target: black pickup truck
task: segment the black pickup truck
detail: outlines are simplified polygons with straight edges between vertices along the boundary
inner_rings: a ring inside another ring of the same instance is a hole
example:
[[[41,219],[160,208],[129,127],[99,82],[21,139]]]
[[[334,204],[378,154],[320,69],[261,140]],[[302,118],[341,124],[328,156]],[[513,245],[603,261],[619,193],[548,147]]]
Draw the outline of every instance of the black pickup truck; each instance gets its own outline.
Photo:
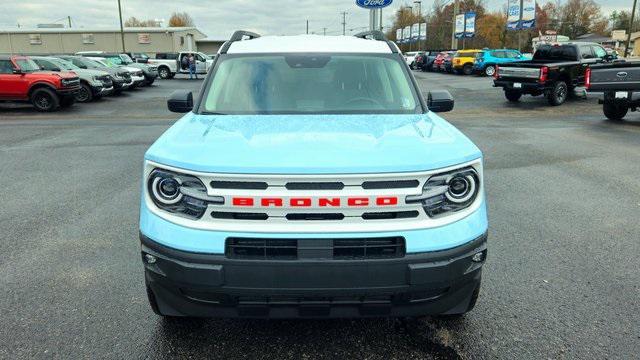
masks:
[[[592,64],[605,62],[613,60],[613,56],[608,54],[606,50],[598,44],[590,43],[573,42],[560,45],[539,45],[531,60],[514,63],[498,67],[494,75],[494,86],[503,88],[507,99],[512,102],[517,102],[524,93],[535,96],[544,95],[551,105],[561,105],[568,97],[573,94],[576,88],[584,86],[586,69]]]
[[[629,110],[636,111],[640,108],[640,62],[624,62],[620,63],[592,65],[587,71],[585,79],[587,91],[592,92],[604,92],[603,97],[600,101],[603,105],[603,111],[605,116],[609,119],[617,121],[623,119]]]

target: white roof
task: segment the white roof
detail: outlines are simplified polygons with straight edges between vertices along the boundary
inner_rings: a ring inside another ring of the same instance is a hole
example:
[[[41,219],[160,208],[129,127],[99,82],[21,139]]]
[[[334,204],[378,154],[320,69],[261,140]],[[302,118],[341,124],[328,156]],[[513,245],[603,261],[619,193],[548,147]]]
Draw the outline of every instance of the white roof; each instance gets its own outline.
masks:
[[[229,54],[236,53],[307,53],[311,52],[328,53],[391,53],[391,49],[387,43],[388,42],[357,38],[352,36],[333,36],[311,35],[298,35],[294,36],[265,36],[254,39],[233,42],[228,51]]]

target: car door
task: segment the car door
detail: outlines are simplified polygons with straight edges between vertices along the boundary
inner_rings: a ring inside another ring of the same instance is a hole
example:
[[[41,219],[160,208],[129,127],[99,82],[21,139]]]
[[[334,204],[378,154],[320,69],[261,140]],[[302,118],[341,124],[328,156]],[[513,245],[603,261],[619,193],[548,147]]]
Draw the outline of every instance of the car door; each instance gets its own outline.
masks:
[[[196,53],[195,55],[196,65],[196,72],[199,73],[206,73],[207,69],[206,59],[200,53]]]
[[[2,84],[2,89],[0,92],[0,97],[3,99],[22,99],[26,98],[28,83],[25,78],[25,74],[14,74],[14,69],[18,68],[11,62],[13,61],[6,59],[8,60],[0,60],[0,84]]]

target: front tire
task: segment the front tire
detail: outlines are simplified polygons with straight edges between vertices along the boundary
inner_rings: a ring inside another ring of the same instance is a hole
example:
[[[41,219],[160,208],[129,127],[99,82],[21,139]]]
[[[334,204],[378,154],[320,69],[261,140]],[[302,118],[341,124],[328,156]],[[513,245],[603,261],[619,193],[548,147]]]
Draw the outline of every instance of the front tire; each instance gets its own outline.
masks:
[[[82,103],[87,102],[91,102],[93,99],[93,93],[88,84],[82,83],[81,86],[80,90],[78,92],[75,96],[75,100],[78,102]]]
[[[172,77],[169,68],[165,66],[163,66],[158,69],[158,74],[161,79],[169,79]]]
[[[522,92],[513,90],[505,90],[504,94],[505,94],[506,99],[510,102],[518,102],[520,99],[522,95]]]
[[[473,72],[473,68],[471,64],[466,64],[463,66],[462,73],[465,75],[471,75]]]
[[[60,100],[55,92],[47,88],[40,88],[33,91],[30,97],[30,101],[37,110],[43,112],[50,112],[55,111],[59,108],[60,104]]]
[[[567,84],[563,81],[557,81],[551,90],[547,95],[547,100],[550,105],[554,106],[558,106],[562,104],[566,101],[568,94],[569,90]]]
[[[495,72],[495,66],[491,65],[487,65],[485,68],[484,73],[485,75],[490,77],[494,76]]]
[[[613,102],[605,102],[603,105],[603,110],[604,114],[609,120],[616,121],[621,121],[626,115],[628,111],[628,106],[624,104],[617,104]]]

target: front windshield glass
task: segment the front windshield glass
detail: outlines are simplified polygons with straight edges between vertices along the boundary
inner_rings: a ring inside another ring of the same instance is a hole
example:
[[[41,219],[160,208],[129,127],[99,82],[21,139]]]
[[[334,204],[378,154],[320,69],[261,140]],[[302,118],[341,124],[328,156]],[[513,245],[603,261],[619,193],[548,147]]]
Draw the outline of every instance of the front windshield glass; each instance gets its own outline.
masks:
[[[122,63],[125,64],[131,64],[135,62],[128,56],[130,55],[125,54],[121,54],[119,58],[120,58]]]
[[[52,62],[62,69],[67,70],[76,70],[80,69],[80,68],[70,62],[60,59],[55,59],[50,61]]]
[[[292,55],[234,56],[223,56],[217,65],[203,104],[204,112],[227,114],[323,114],[396,113],[401,114],[420,113],[422,109],[414,88],[403,64],[396,55],[334,55],[312,54],[290,54]]]
[[[38,71],[41,69],[40,68],[33,60],[25,58],[21,58],[23,59],[17,59],[16,62],[19,67],[21,71],[26,72]]]
[[[111,57],[105,58],[105,62],[114,65],[124,65],[124,61],[118,56],[115,56]]]

